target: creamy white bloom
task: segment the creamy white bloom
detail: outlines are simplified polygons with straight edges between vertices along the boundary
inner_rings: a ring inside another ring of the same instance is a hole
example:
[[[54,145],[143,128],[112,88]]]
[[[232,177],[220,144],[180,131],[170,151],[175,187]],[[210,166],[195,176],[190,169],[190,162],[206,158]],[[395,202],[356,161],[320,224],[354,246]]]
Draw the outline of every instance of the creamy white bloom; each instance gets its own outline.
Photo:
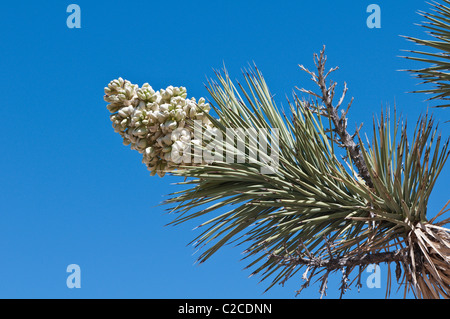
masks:
[[[141,153],[143,157],[142,162],[145,163],[152,175],[156,174],[161,177],[167,172],[177,168],[181,165],[195,165],[192,159],[192,146],[200,142],[193,139],[193,132],[192,121],[201,120],[206,127],[212,127],[211,123],[206,115],[211,108],[204,98],[200,98],[197,103],[195,98],[187,99],[187,91],[185,87],[168,86],[166,89],[154,90],[147,82],[140,87],[120,77],[110,82],[105,89],[104,100],[110,103],[107,107],[111,114],[110,118],[115,131],[122,136],[124,145],[129,145],[131,149],[136,150]]]

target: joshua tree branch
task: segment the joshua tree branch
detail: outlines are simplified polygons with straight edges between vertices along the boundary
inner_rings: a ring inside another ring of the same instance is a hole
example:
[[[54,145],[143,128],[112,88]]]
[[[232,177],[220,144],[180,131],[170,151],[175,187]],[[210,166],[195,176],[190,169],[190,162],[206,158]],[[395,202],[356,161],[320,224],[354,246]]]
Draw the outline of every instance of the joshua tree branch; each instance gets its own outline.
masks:
[[[283,256],[275,254],[271,254],[270,257],[279,259],[282,264],[288,264],[303,265],[315,268],[325,268],[330,271],[338,270],[346,267],[365,266],[372,264],[399,262],[404,261],[407,254],[405,250],[398,250],[394,251],[364,254],[357,254],[349,256],[336,257],[328,259],[324,259],[317,257],[306,258],[300,255],[294,256]]]
[[[401,272],[400,263],[404,264],[408,258],[408,252],[404,249],[393,251],[373,253],[361,253],[337,257],[333,257],[331,254],[329,258],[314,257],[306,248],[301,242],[301,246],[297,250],[295,254],[291,254],[281,255],[273,253],[269,255],[269,258],[276,258],[281,265],[288,266],[293,269],[297,266],[307,266],[302,278],[305,282],[297,292],[298,295],[303,289],[308,287],[313,276],[317,269],[321,269],[326,272],[318,279],[321,283],[319,291],[322,298],[326,293],[328,277],[331,272],[340,270],[342,272],[341,293],[341,299],[345,292],[349,289],[349,276],[353,269],[359,267],[358,277],[358,281],[356,285],[358,289],[362,286],[361,281],[361,273],[365,267],[371,264],[389,263],[396,262],[396,274],[397,282],[400,278]],[[286,274],[282,284],[288,280],[292,271]],[[307,275],[312,270],[310,276]],[[303,246],[304,252],[302,253],[302,248]]]
[[[331,69],[325,74],[325,64],[327,59],[325,55],[324,56],[325,46],[320,53],[320,57],[315,53],[315,62],[318,73],[317,74],[300,65],[300,68],[312,76],[312,80],[320,87],[320,95],[311,91],[303,89],[298,89],[301,91],[315,97],[320,99],[324,105],[320,110],[320,115],[330,118],[334,126],[334,131],[339,136],[338,144],[348,150],[353,163],[358,170],[360,176],[371,189],[373,186],[367,166],[363,156],[361,152],[359,144],[354,141],[354,138],[358,133],[361,127],[361,125],[352,136],[347,130],[347,122],[348,120],[346,116],[352,103],[353,99],[352,98],[345,111],[341,111],[341,115],[338,114],[338,110],[344,101],[347,90],[347,86],[345,83],[343,93],[337,105],[333,106],[333,100],[337,83],[332,81],[329,87],[325,82],[330,73],[338,69],[337,67]]]

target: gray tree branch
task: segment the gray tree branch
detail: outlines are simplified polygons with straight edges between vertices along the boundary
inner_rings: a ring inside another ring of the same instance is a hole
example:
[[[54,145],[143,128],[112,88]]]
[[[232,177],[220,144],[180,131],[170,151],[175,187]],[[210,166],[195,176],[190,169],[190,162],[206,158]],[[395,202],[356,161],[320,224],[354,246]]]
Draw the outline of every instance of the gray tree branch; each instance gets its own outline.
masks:
[[[298,295],[303,289],[308,287],[313,276],[318,269],[326,271],[319,279],[321,283],[319,290],[321,298],[326,294],[328,277],[331,272],[337,271],[341,271],[342,275],[340,288],[341,292],[341,297],[349,288],[349,276],[353,269],[359,268],[356,285],[358,288],[362,287],[361,280],[361,273],[365,267],[371,264],[390,263],[395,262],[396,266],[395,275],[398,282],[401,276],[401,265],[408,261],[408,252],[405,248],[394,251],[371,253],[360,253],[337,257],[330,255],[326,258],[316,257],[311,254],[302,242],[295,254],[289,254],[283,255],[272,253],[268,257],[277,259],[280,265],[288,267],[292,270],[286,274],[284,280],[280,283],[283,284],[290,278],[293,268],[294,269],[298,266],[307,266],[302,278],[305,282],[297,292]],[[327,240],[327,249],[331,255],[330,243]],[[302,254],[302,247],[304,252]]]
[[[315,62],[318,73],[307,70],[303,65],[299,65],[301,69],[311,75],[313,81],[320,87],[320,95],[311,91],[303,89],[298,89],[301,91],[315,97],[320,99],[323,102],[324,106],[319,114],[320,115],[330,118],[334,126],[333,131],[339,136],[338,145],[348,150],[353,163],[358,170],[360,176],[370,188],[373,188],[373,184],[365,161],[360,148],[359,144],[354,141],[354,138],[358,133],[361,128],[361,125],[352,136],[347,130],[347,122],[348,120],[346,116],[353,101],[352,98],[345,111],[341,111],[341,115],[338,114],[338,110],[344,100],[348,88],[345,83],[344,88],[341,98],[336,106],[333,105],[333,100],[337,83],[332,81],[329,87],[325,82],[329,74],[338,69],[337,67],[331,69],[325,74],[325,64],[327,59],[324,54],[325,50],[325,46],[320,53],[320,57],[315,53]]]

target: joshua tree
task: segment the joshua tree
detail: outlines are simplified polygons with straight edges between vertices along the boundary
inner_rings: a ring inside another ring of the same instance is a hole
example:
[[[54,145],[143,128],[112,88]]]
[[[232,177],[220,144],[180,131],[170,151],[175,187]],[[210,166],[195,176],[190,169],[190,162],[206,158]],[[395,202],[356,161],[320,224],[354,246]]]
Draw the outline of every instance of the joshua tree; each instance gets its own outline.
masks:
[[[176,217],[170,224],[176,225],[201,216],[212,216],[209,220],[199,225],[204,231],[193,240],[196,246],[208,246],[198,258],[203,263],[226,243],[247,244],[245,252],[253,273],[271,281],[268,289],[293,277],[301,270],[304,282],[299,292],[316,278],[321,282],[320,295],[325,295],[329,275],[338,271],[342,279],[341,296],[354,281],[361,288],[361,273],[370,264],[386,263],[395,268],[395,279],[404,289],[405,295],[410,289],[417,298],[450,297],[450,230],[444,227],[450,219],[436,220],[444,215],[449,201],[440,212],[427,212],[427,203],[435,182],[449,155],[448,140],[442,142],[432,117],[427,114],[418,119],[413,137],[407,136],[405,123],[387,110],[373,124],[373,139],[364,143],[360,134],[361,126],[353,132],[348,132],[347,117],[352,101],[346,101],[347,85],[338,99],[335,95],[337,84],[327,78],[338,68],[327,69],[324,48],[314,59],[316,69],[311,71],[300,65],[317,86],[317,90],[298,89],[303,98],[294,93],[287,112],[279,111],[260,71],[256,69],[245,72],[246,89],[242,84],[235,85],[226,72],[217,74],[217,81],[210,80],[207,89],[212,98],[211,106],[204,99],[188,99],[185,87],[170,87],[156,92],[148,83],[140,87],[120,78],[111,82],[104,92],[115,130],[123,137],[125,144],[143,154],[143,161],[152,173],[163,177],[166,172],[185,178],[180,184],[191,187],[175,193],[167,201]],[[387,296],[393,282],[389,268]],[[226,213],[216,214],[217,209],[230,208]],[[208,113],[212,107],[217,117]]]

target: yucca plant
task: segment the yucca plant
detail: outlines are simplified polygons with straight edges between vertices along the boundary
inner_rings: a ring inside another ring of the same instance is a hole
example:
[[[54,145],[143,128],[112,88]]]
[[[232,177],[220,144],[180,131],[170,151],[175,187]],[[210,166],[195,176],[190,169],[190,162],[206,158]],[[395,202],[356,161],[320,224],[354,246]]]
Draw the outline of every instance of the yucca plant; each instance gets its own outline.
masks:
[[[431,88],[415,91],[413,92],[430,94],[433,96],[428,100],[439,100],[437,107],[449,107],[448,100],[450,100],[450,11],[450,0],[442,0],[442,3],[434,1],[431,4],[432,8],[431,12],[426,12],[420,11],[419,14],[426,19],[421,26],[425,28],[431,39],[421,39],[407,36],[406,38],[418,45],[423,46],[426,50],[406,50],[413,54],[404,58],[424,63],[429,65],[429,66],[413,70],[408,70],[418,78],[423,80],[422,84],[431,84]]]
[[[320,295],[325,296],[329,274],[338,272],[342,277],[341,296],[356,280],[356,287],[361,288],[361,273],[370,264],[385,263],[395,265],[396,280],[406,293],[411,290],[417,298],[450,297],[450,230],[444,227],[449,219],[437,222],[437,216],[445,214],[445,207],[432,219],[428,218],[427,203],[435,182],[449,155],[448,139],[442,143],[431,116],[425,115],[418,120],[413,137],[407,138],[406,127],[398,118],[391,119],[388,111],[373,123],[373,140],[365,145],[360,136],[360,127],[351,135],[347,130],[347,115],[352,101],[342,110],[347,90],[346,85],[339,101],[335,102],[336,82],[327,85],[329,75],[338,68],[325,70],[326,57],[323,50],[314,59],[317,71],[313,72],[301,66],[318,86],[318,92],[299,89],[310,98],[301,98],[295,93],[289,103],[289,111],[280,112],[260,71],[255,68],[244,73],[245,85],[233,83],[225,70],[207,84],[218,119],[210,114],[204,100],[187,99],[186,90],[172,87],[156,92],[146,83],[141,89],[122,79],[112,81],[105,91],[114,127],[124,138],[124,143],[141,152],[149,170],[163,177],[165,170],[186,179],[178,184],[189,188],[173,193],[165,203],[176,216],[170,224],[175,225],[203,216],[210,218],[198,226],[204,230],[191,242],[198,247],[205,247],[198,259],[203,263],[226,244],[246,245],[245,255],[249,267],[264,280],[270,280],[269,289],[278,283],[282,284],[302,270],[304,282],[299,292],[314,279],[320,280]],[[207,141],[195,137],[196,125],[204,135],[209,129]],[[393,281],[389,270],[388,295]],[[274,133],[255,136],[256,131]],[[213,136],[227,137],[209,142]],[[210,155],[208,160],[197,158],[206,154]],[[181,154],[184,160],[174,161]],[[184,149],[180,144],[184,135]],[[261,153],[261,144],[266,151]]]

